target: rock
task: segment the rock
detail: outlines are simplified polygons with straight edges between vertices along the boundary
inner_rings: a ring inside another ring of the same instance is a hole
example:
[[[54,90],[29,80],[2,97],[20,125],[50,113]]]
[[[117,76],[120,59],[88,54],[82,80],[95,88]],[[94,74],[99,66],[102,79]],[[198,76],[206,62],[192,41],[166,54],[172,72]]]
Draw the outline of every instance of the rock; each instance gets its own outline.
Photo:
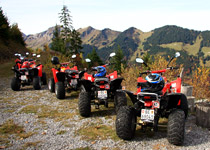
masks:
[[[206,102],[202,102],[197,104],[196,105],[196,124],[199,126],[204,127],[210,129],[210,116],[209,118],[210,114],[210,103]]]

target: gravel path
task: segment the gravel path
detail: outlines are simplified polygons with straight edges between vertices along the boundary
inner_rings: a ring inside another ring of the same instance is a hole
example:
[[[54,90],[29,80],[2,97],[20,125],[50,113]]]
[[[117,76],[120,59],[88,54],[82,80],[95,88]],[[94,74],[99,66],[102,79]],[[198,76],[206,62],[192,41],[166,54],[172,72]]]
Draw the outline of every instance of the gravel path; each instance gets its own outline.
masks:
[[[203,150],[210,149],[210,131],[195,125],[195,116],[189,116],[186,123],[185,141],[183,146],[176,146],[169,144],[166,138],[166,126],[161,128],[156,134],[150,131],[144,133],[138,129],[137,129],[135,138],[130,141],[125,141],[118,138],[115,132],[115,113],[112,108],[99,110],[93,108],[93,112],[91,118],[83,118],[78,115],[77,102],[78,93],[67,94],[67,98],[64,100],[60,100],[56,99],[55,95],[47,90],[47,87],[42,86],[42,90],[34,91],[31,86],[23,87],[21,91],[15,92],[10,89],[10,79],[6,78],[2,78],[0,85],[0,128],[2,129],[5,124],[9,122],[14,125],[22,127],[23,131],[0,133],[0,149],[6,149],[11,150],[24,149],[33,150],[37,149],[50,150],[57,150],[62,149],[66,150],[73,149],[98,149],[102,150],[111,149],[119,150],[126,149],[145,149],[143,150],[151,149],[155,150],[162,149],[166,150],[177,149],[175,150],[184,149],[192,149]]]

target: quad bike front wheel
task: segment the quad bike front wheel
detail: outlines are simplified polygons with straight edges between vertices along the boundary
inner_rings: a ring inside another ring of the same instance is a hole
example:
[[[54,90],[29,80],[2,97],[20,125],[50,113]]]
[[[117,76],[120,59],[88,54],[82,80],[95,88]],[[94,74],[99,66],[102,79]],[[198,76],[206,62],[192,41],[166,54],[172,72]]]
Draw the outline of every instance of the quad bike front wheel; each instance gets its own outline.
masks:
[[[55,93],[57,98],[60,99],[64,99],[65,97],[65,87],[63,82],[60,81],[56,83],[55,86]]]
[[[89,117],[91,113],[91,96],[89,92],[81,91],[79,95],[78,108],[79,106],[79,112],[82,117]]]
[[[183,110],[179,109],[175,109],[172,113],[170,113],[168,120],[167,134],[167,138],[169,142],[170,143],[176,145],[182,145],[184,141],[185,125],[185,114]]]
[[[48,82],[48,88],[51,93],[54,93],[55,91],[55,85],[54,78],[50,78]]]
[[[116,91],[118,92],[115,92],[114,100],[114,104],[116,113],[118,112],[119,108],[123,106],[127,106],[127,99],[125,93],[121,91]]]
[[[11,89],[15,91],[21,90],[20,89],[21,84],[19,79],[15,77],[13,77],[11,83]]]
[[[134,136],[136,128],[136,126],[137,118],[135,114],[135,110],[132,107],[128,106],[124,106],[120,107],[117,113],[116,120],[116,132],[119,138],[120,137],[122,139],[127,140],[131,140]]]
[[[40,77],[36,76],[33,78],[33,88],[36,90],[40,90],[41,88],[41,82]]]

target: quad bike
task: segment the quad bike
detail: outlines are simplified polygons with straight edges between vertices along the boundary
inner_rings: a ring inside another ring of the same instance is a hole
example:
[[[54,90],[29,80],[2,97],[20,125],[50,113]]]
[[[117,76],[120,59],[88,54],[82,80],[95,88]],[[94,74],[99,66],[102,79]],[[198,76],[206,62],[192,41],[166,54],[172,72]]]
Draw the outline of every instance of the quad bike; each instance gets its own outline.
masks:
[[[175,67],[169,67],[170,62],[175,58],[180,56],[180,52],[177,52],[174,57],[171,58],[168,64],[166,69],[154,71],[148,71],[140,73],[140,74],[137,80],[137,93],[133,93],[129,91],[124,90],[129,96],[133,102],[133,106],[127,106],[121,107],[117,114],[116,121],[116,132],[119,137],[123,139],[128,140],[132,139],[134,136],[137,123],[144,131],[148,126],[152,127],[153,132],[158,130],[158,122],[160,117],[168,118],[167,133],[167,138],[170,143],[175,145],[179,145],[183,144],[184,139],[185,127],[185,120],[188,114],[188,104],[187,99],[185,95],[181,93],[181,78],[179,75],[176,80],[170,82],[164,77],[161,75],[168,70],[179,69]],[[139,63],[144,63],[147,67],[147,65],[142,59],[138,58],[135,60]],[[150,74],[146,76],[145,81],[142,77],[143,74]],[[138,121],[137,122],[137,117],[140,117]]]
[[[81,80],[81,83],[82,89],[79,95],[79,99],[78,103],[79,111],[80,115],[84,117],[89,117],[91,113],[91,105],[95,105],[95,108],[98,109],[100,105],[105,105],[103,106],[108,107],[109,99],[114,99],[114,102],[115,110],[118,111],[119,107],[127,105],[127,101],[125,93],[121,91],[118,91],[118,89],[122,89],[121,84],[123,78],[119,77],[117,73],[117,71],[115,71],[107,75],[106,74],[106,67],[112,64],[110,63],[109,63],[102,66],[93,67],[91,70],[96,72],[95,74],[91,74],[85,73],[84,75],[84,79]],[[115,53],[111,53],[109,59],[115,56]],[[86,62],[90,62],[91,60],[86,58]]]
[[[23,88],[24,86],[33,84],[33,88],[36,90],[42,89],[41,88],[41,84],[46,85],[46,74],[43,72],[42,71],[43,65],[41,64],[36,65],[36,60],[32,59],[28,59],[27,57],[29,54],[30,53],[26,53],[26,56],[21,56],[21,54],[16,54],[14,55],[18,58],[15,61],[16,64],[12,67],[12,69],[15,73],[15,77],[12,78],[11,85],[12,90],[16,91],[20,90],[21,85]],[[35,57],[36,55],[37,54],[33,54],[33,57]],[[39,55],[37,55],[37,59],[38,58],[41,56]]]
[[[51,60],[52,64],[57,65],[61,65],[57,68],[52,68],[53,78],[50,78],[48,84],[48,89],[53,93],[55,92],[57,98],[60,99],[64,99],[65,97],[66,87],[69,92],[72,90],[76,91],[80,89],[80,80],[84,74],[85,71],[78,71],[78,70],[77,66],[75,66],[72,68],[71,68],[68,66],[69,62],[61,63],[59,63],[59,61],[58,57],[54,56],[53,56]],[[72,55],[72,58],[76,58],[76,55]]]

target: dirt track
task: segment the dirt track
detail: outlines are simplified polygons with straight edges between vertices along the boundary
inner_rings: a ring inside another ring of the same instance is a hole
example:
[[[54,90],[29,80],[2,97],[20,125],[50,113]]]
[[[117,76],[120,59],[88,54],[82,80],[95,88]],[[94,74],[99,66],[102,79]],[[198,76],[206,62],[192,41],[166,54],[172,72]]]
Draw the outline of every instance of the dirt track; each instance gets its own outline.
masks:
[[[62,149],[135,149],[199,149],[206,149],[210,148],[210,131],[196,126],[194,116],[189,117],[186,123],[186,130],[184,146],[180,146],[180,147],[169,144],[166,138],[166,125],[160,128],[159,132],[155,133],[148,131],[143,134],[141,130],[137,129],[135,138],[130,141],[123,141],[116,136],[115,129],[115,113],[113,107],[106,109],[101,105],[102,110],[96,110],[92,107],[92,116],[88,118],[83,118],[79,116],[77,103],[78,91],[67,95],[66,100],[60,100],[56,99],[55,94],[49,92],[46,86],[42,86],[42,90],[33,90],[32,86],[22,88],[21,91],[16,92],[11,90],[10,85],[10,78],[2,78],[0,85],[0,133],[0,148],[11,149],[51,149],[55,150]],[[10,124],[11,128],[7,129]]]

